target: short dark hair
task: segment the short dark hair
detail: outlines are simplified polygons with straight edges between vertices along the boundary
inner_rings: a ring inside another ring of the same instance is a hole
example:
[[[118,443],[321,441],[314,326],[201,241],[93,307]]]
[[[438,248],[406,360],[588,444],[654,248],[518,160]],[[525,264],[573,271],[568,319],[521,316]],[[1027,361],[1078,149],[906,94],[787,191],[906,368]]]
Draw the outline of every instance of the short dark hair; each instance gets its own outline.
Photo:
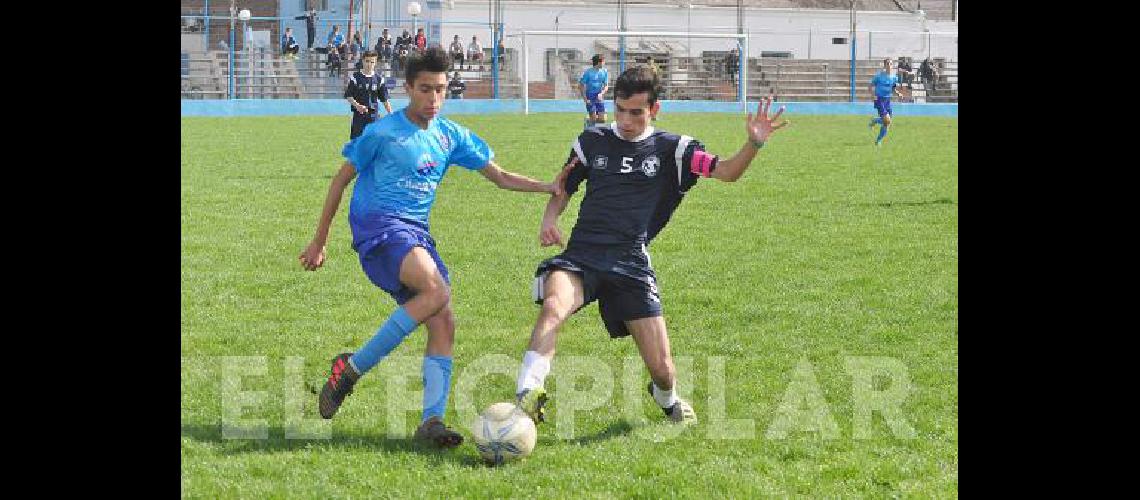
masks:
[[[592,65],[597,66],[603,59],[604,61],[604,57],[598,54],[595,54],[591,59]]]
[[[378,53],[374,50],[365,50],[362,55],[361,58],[376,57],[378,58]]]
[[[406,65],[406,80],[409,85],[413,84],[417,76],[421,72],[446,73],[449,65],[450,59],[447,53],[440,46],[433,46],[420,53],[409,55]]]
[[[658,75],[649,66],[643,65],[636,65],[629,68],[620,75],[616,81],[615,86],[615,97],[623,99],[628,99],[635,94],[644,92],[648,92],[648,104],[653,105],[657,100],[660,92]]]

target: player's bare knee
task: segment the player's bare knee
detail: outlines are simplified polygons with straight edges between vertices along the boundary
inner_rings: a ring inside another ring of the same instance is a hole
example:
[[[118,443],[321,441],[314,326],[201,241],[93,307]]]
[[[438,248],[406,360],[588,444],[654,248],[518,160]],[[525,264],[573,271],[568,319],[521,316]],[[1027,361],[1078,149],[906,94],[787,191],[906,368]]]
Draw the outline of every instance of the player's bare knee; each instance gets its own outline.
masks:
[[[420,294],[425,297],[428,305],[428,309],[436,313],[443,310],[449,304],[450,298],[450,287],[445,283],[433,280],[430,284],[420,291]]]
[[[553,295],[543,299],[542,310],[543,320],[552,321],[559,323],[568,317],[570,312],[571,301],[563,297],[557,295]]]

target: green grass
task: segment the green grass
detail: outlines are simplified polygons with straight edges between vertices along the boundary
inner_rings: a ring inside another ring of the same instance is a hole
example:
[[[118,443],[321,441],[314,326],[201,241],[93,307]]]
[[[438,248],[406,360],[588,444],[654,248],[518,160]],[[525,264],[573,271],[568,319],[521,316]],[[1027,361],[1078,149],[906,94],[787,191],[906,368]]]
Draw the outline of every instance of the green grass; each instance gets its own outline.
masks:
[[[390,415],[397,403],[417,407],[418,395],[390,402],[388,384],[401,362],[410,365],[408,391],[418,391],[424,329],[418,330],[360,384],[333,421],[330,439],[285,439],[287,401],[300,395],[307,420],[315,417],[315,398],[299,385],[322,383],[332,355],[361,346],[395,305],[366,279],[349,244],[346,195],[330,238],[328,262],[316,273],[302,272],[296,258],[311,236],[350,123],[342,117],[181,119],[181,472],[183,497],[537,497],[555,494],[595,497],[734,496],[958,496],[958,171],[956,119],[899,116],[884,146],[876,151],[866,117],[791,116],[792,126],[775,136],[737,184],[701,180],[650,249],[662,290],[674,356],[691,359],[679,389],[700,415],[702,423],[660,443],[646,437],[668,433],[644,388],[648,376],[642,366],[627,384],[622,360],[638,354],[631,340],[609,340],[593,305],[572,317],[562,331],[549,389],[554,397],[549,424],[540,426],[538,447],[528,460],[495,469],[482,466],[469,439],[460,449],[442,452],[420,447],[389,428],[411,434],[419,411]],[[479,409],[511,398],[519,361],[538,309],[529,299],[534,267],[557,250],[537,246],[537,233],[545,196],[499,191],[477,174],[454,167],[442,183],[432,217],[433,233],[453,278],[453,307],[458,320],[453,387],[482,364],[505,373],[483,378],[464,399]],[[506,169],[544,179],[553,178],[583,120],[576,114],[452,116],[486,139]],[[843,364],[853,357],[883,357],[905,366],[912,388],[900,408],[915,437],[896,437],[877,412],[867,427],[871,438],[856,438],[854,380]],[[222,432],[226,356],[252,356],[266,367],[265,375],[241,378],[241,391],[264,391],[262,402],[246,408],[241,418],[265,420],[269,439],[227,439]],[[795,368],[805,361],[839,431],[831,440],[814,431],[793,432],[783,439],[767,437],[783,400],[808,394]],[[742,118],[728,114],[665,114],[656,126],[699,138],[713,152],[730,156],[744,141]],[[572,437],[556,430],[569,421],[568,390],[589,390],[588,380],[567,380],[576,367],[614,382],[613,394],[601,408],[574,413]],[[724,426],[711,423],[715,396],[723,393],[727,418],[753,420],[753,434],[711,439]],[[724,392],[711,385],[708,366],[723,358]],[[453,392],[446,420],[468,434]],[[560,224],[568,236],[581,197],[577,195]],[[304,369],[289,379],[288,358],[303,358]],[[628,415],[626,390],[639,409]]]

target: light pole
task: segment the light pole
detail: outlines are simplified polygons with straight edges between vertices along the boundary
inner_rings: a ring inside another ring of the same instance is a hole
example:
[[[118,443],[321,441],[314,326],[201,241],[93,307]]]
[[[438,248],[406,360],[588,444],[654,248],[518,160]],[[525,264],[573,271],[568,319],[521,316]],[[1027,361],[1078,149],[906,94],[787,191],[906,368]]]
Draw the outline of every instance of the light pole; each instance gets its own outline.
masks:
[[[248,26],[248,22],[251,17],[251,12],[247,9],[242,9],[238,14],[238,18],[243,22],[243,48],[246,54],[247,74],[249,89],[249,97],[252,97],[253,91],[253,81],[252,52],[250,45],[251,32]]]
[[[560,53],[559,36],[558,34],[560,17],[565,11],[563,10],[555,15],[555,28],[556,38],[555,65],[554,69],[552,73],[554,78],[557,79],[559,76],[559,70],[561,62],[560,59]]]
[[[235,99],[234,90],[235,81],[234,72],[235,66],[234,62],[235,26],[235,17],[236,12],[234,2],[234,0],[232,0],[229,11],[230,15],[230,26],[228,54],[228,95],[229,99]]]
[[[850,101],[855,103],[856,99],[855,74],[856,76],[856,21],[855,0],[851,0],[851,30],[850,34],[851,38],[850,80]]]
[[[556,60],[560,54],[559,42],[559,38],[558,33],[559,28],[560,16],[565,12],[564,10],[559,12],[559,13],[555,15],[555,21],[556,43],[556,50],[555,54]]]
[[[688,40],[687,57],[691,58],[691,46],[692,42],[691,33],[691,16],[694,6],[691,1],[687,2],[688,18],[687,32],[688,36]]]
[[[417,36],[415,35],[418,34],[417,23],[418,19],[418,15],[422,12],[422,7],[418,2],[412,1],[407,6],[407,13],[413,17],[413,36]]]

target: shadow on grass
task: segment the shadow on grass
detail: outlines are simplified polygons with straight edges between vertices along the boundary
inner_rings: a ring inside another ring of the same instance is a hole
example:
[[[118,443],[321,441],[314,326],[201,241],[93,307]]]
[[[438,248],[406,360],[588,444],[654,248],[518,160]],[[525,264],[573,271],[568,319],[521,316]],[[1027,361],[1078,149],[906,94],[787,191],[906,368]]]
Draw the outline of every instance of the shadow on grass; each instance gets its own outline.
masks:
[[[897,207],[918,206],[941,205],[957,205],[957,202],[948,198],[940,198],[935,200],[908,202],[903,202],[899,201],[893,202],[863,203],[857,203],[856,206],[868,206],[890,208]]]
[[[410,438],[393,438],[381,434],[333,431],[330,438],[286,439],[284,427],[279,425],[266,427],[269,436],[265,439],[253,438],[234,438],[223,436],[221,424],[206,425],[202,424],[181,424],[181,437],[215,445],[216,453],[231,455],[282,452],[304,450],[314,446],[324,448],[367,449],[392,453],[418,453],[431,458],[435,466],[445,462],[473,468],[483,468],[488,467],[477,453],[468,435],[458,448],[447,450]],[[554,445],[565,442],[586,445],[627,435],[632,432],[633,426],[623,419],[596,433],[569,440],[563,440],[552,436],[553,428],[539,428],[540,439],[538,446]]]
[[[468,440],[455,449],[444,449],[410,438],[396,438],[370,433],[333,431],[330,438],[286,439],[284,426],[267,426],[268,435],[267,439],[251,438],[232,438],[223,436],[221,424],[206,425],[200,424],[181,424],[182,438],[189,438],[199,442],[213,444],[217,453],[228,455],[267,453],[302,450],[312,447],[354,449],[365,449],[395,453],[418,453],[431,458],[435,466],[445,462],[472,467],[484,467],[483,463]]]

